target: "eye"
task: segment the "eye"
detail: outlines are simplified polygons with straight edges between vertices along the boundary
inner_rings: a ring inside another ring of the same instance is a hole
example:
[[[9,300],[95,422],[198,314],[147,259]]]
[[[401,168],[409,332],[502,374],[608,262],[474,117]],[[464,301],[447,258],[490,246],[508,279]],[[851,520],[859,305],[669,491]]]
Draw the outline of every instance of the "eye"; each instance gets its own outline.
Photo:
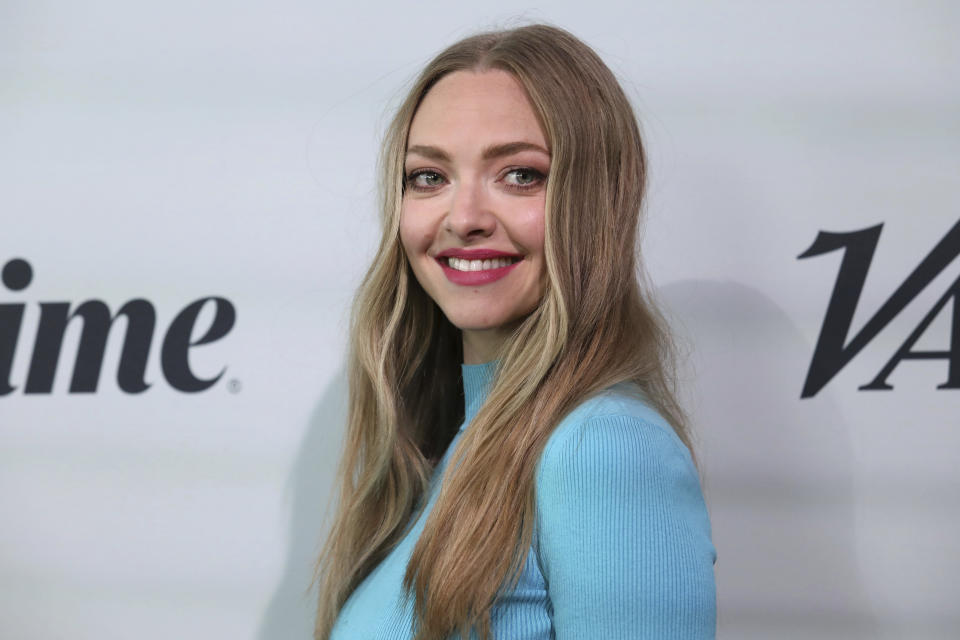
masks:
[[[431,190],[443,185],[444,179],[442,175],[437,171],[425,169],[411,171],[405,178],[405,185],[414,190]]]
[[[546,176],[541,172],[535,169],[529,167],[513,168],[505,174],[503,179],[508,186],[519,189],[533,188],[540,185],[544,180]]]

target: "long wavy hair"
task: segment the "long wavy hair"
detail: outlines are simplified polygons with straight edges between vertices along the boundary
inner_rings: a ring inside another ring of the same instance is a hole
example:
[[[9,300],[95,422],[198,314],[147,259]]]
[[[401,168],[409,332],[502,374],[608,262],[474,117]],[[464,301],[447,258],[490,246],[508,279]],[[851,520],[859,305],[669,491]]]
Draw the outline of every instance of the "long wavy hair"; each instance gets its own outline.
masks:
[[[386,132],[380,161],[383,235],[375,259],[361,285],[352,312],[349,369],[349,406],[346,438],[338,472],[339,498],[332,526],[316,565],[319,596],[315,640],[328,640],[337,615],[352,592],[401,540],[426,503],[426,492],[435,465],[455,435],[464,414],[460,369],[462,350],[460,334],[418,284],[400,244],[399,228],[404,158],[410,124],[421,100],[439,79],[456,70],[505,70],[524,87],[552,151],[545,211],[546,286],[539,306],[521,322],[499,352],[497,369],[487,399],[460,440],[445,471],[438,496],[407,566],[403,586],[414,599],[414,633],[416,640],[439,640],[457,634],[466,639],[472,628],[484,640],[491,636],[491,609],[498,597],[513,590],[532,542],[535,507],[535,467],[549,437],[564,416],[586,398],[615,383],[632,381],[693,451],[674,386],[673,343],[653,300],[637,255],[647,162],[632,106],[611,71],[590,48],[565,30],[545,25],[532,25],[468,37],[443,51],[421,72]]]

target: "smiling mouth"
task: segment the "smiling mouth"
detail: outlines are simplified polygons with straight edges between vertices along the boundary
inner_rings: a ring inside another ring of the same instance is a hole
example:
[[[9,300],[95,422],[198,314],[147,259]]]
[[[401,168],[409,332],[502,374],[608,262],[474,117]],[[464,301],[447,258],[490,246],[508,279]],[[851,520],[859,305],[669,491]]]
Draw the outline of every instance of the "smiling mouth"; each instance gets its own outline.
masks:
[[[521,260],[521,258],[508,257],[479,260],[469,260],[450,256],[441,260],[441,261],[451,268],[460,271],[483,271],[502,268],[509,266]]]

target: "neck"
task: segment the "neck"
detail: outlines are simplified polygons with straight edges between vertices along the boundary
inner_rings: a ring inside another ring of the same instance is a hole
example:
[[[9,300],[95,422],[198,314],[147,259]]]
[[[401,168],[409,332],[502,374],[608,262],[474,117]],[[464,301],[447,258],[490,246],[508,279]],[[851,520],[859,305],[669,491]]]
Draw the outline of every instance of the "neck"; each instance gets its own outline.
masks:
[[[498,358],[500,350],[515,327],[511,325],[486,329],[462,329],[463,364],[481,364],[489,362]]]

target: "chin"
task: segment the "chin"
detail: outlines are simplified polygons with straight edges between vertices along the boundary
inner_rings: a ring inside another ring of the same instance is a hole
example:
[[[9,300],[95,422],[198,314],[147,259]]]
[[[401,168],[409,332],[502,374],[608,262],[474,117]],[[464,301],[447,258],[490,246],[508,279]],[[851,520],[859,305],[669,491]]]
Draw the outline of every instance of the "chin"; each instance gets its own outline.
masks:
[[[486,331],[509,330],[518,325],[528,314],[511,314],[507,313],[490,315],[489,312],[483,314],[483,318],[477,315],[465,313],[447,313],[446,316],[454,326],[463,331]]]
[[[489,331],[498,329],[508,323],[495,321],[485,322],[479,322],[475,319],[469,318],[451,318],[449,315],[448,318],[454,326],[461,330],[472,331]]]

